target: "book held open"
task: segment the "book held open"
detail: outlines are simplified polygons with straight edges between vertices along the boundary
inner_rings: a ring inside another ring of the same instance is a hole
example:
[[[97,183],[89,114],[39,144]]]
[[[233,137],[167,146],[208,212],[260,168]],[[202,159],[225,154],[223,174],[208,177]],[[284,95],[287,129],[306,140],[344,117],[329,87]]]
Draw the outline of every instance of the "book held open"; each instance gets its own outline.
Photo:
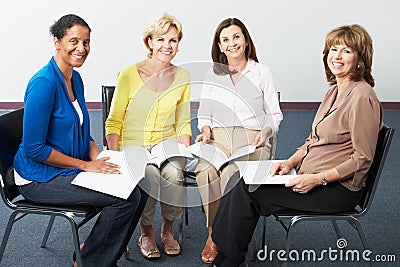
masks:
[[[140,146],[125,146],[122,151],[105,150],[100,153],[97,158],[106,157],[110,157],[109,161],[119,165],[120,167],[121,174],[106,174],[91,172],[80,172],[71,183],[75,185],[101,192],[107,194],[125,199],[127,199],[133,190],[144,176],[147,164],[152,164],[160,167],[168,158],[175,157],[192,157],[192,154],[187,151],[185,146],[177,142],[177,139],[171,138],[160,142],[152,148],[151,153],[144,147]]]
[[[203,144],[202,142],[198,142],[186,148],[189,152],[208,161],[209,163],[213,164],[216,169],[219,170],[228,162],[238,158],[252,153],[255,151],[256,147],[252,145],[245,146],[238,149],[229,157],[219,148],[213,145],[207,144]]]
[[[145,147],[139,146],[125,146],[122,151],[105,150],[100,153],[97,158],[106,157],[110,157],[109,161],[119,165],[121,174],[106,174],[91,172],[80,172],[71,183],[76,185],[107,194],[121,198],[127,199],[136,186],[145,175],[145,169],[148,164],[152,164],[159,167],[168,159],[172,157],[179,157],[192,158],[194,155],[203,158],[213,164],[217,170],[221,169],[227,163],[243,156],[253,153],[257,147],[250,145],[237,149],[230,158],[220,149],[215,146],[199,142],[187,147],[179,143],[176,138],[170,138],[158,143],[152,148],[150,153]],[[241,172],[243,171],[246,177],[253,175],[258,182],[259,173],[251,173],[251,169],[258,170],[264,174],[269,173],[255,167],[247,168],[255,162],[245,161],[241,162],[237,161],[238,165],[243,166]]]

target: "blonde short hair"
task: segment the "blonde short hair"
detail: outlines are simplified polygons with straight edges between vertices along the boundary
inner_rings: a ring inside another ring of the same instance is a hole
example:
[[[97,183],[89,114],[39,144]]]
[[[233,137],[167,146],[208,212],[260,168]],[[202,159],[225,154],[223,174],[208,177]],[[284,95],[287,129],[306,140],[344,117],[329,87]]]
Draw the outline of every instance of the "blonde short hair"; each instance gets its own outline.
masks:
[[[147,25],[143,33],[143,41],[145,45],[149,52],[147,56],[151,58],[153,54],[153,52],[149,45],[148,40],[158,36],[160,36],[164,34],[168,31],[170,27],[174,27],[177,29],[178,33],[178,41],[182,40],[183,35],[182,28],[182,24],[173,16],[167,13],[163,13],[158,17],[154,19],[149,23]]]

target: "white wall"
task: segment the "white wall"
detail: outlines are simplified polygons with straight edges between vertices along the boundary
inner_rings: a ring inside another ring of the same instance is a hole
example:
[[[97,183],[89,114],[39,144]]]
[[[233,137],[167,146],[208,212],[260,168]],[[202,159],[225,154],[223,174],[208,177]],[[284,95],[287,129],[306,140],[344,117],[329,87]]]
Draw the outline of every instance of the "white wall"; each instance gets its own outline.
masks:
[[[117,0],[57,0],[14,0],[1,2],[0,30],[1,72],[0,102],[23,102],[23,94],[29,78],[42,66],[48,62],[54,51],[48,30],[53,21],[68,13],[74,13],[83,17],[92,28],[91,43],[91,54],[83,67],[79,70],[86,84],[86,101],[101,101],[100,86],[104,84],[115,84],[116,74],[121,67],[145,58],[147,52],[141,40],[142,31],[149,20],[163,12],[168,12],[177,17],[183,24],[184,37],[180,45],[180,51],[174,61],[175,65],[200,61],[210,61],[210,48],[213,32],[220,21],[228,17],[238,17],[246,24],[256,45],[259,59],[263,63],[271,68],[276,81],[277,89],[282,92],[282,101],[320,101],[327,89],[321,60],[323,43],[326,33],[334,27],[344,24],[359,23],[367,29],[373,38],[375,50],[373,72],[376,82],[376,91],[382,101],[400,101],[398,86],[400,55],[400,2],[396,0],[336,0],[332,1],[318,0],[274,0],[235,0],[227,1],[211,0],[193,1],[189,0],[175,1],[154,0],[150,1]],[[193,87],[192,98],[199,97],[200,87]]]

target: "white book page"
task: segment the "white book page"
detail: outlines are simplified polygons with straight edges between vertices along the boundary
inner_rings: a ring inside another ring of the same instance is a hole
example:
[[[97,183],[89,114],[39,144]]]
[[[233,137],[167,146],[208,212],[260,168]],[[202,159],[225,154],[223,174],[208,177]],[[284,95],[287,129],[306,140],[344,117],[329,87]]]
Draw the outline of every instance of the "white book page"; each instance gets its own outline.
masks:
[[[189,152],[208,161],[209,163],[213,164],[216,169],[219,170],[219,169],[224,163],[228,161],[228,157],[226,155],[222,150],[215,146],[208,144],[203,144],[202,142],[198,142],[186,148]]]
[[[147,164],[150,162],[153,157],[145,147],[139,146],[124,146],[123,151],[124,158],[128,168],[128,170],[131,176],[134,180],[138,182],[139,181],[144,177]]]
[[[232,160],[246,155],[250,154],[254,152],[256,148],[256,146],[252,145],[247,145],[249,146],[242,147],[238,149],[233,153],[229,159],[230,160]]]
[[[291,179],[295,178],[298,176],[295,169],[292,169],[288,174],[284,175],[277,175],[273,176],[269,175],[270,167],[271,169],[272,164],[276,162],[280,162],[280,160],[265,160],[263,161],[237,161],[235,162],[239,169],[240,174],[243,178],[246,184],[283,184],[287,183]]]
[[[180,144],[176,138],[170,138],[160,142],[152,148],[151,153],[151,158],[148,162],[154,164],[160,167],[163,162],[169,158],[174,157],[192,157],[191,153],[187,151],[185,146],[186,145]]]
[[[198,142],[186,148],[192,154],[202,158],[213,164],[216,169],[218,170],[227,162],[246,155],[250,154],[254,152],[256,148],[256,146],[251,145],[239,148],[233,153],[231,157],[228,158],[226,154],[219,148],[213,145],[207,144],[203,144],[202,142]]]
[[[79,173],[71,183],[76,185],[100,192],[121,198],[127,199],[133,190],[141,179],[134,179],[131,174],[130,169],[127,163],[123,152],[108,150],[106,150],[101,152],[97,158],[106,157],[110,157],[109,161],[119,165],[120,167],[121,174],[106,174],[91,172],[83,172]],[[141,172],[137,172],[137,177],[144,177],[144,170],[143,168],[143,174],[138,174]]]

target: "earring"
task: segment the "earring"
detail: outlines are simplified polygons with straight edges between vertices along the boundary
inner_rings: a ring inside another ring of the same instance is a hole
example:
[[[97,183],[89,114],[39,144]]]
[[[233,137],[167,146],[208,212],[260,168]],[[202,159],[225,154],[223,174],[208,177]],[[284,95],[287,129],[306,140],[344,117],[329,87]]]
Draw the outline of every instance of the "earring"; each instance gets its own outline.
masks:
[[[356,68],[359,70],[360,69],[360,65],[358,64]]]

